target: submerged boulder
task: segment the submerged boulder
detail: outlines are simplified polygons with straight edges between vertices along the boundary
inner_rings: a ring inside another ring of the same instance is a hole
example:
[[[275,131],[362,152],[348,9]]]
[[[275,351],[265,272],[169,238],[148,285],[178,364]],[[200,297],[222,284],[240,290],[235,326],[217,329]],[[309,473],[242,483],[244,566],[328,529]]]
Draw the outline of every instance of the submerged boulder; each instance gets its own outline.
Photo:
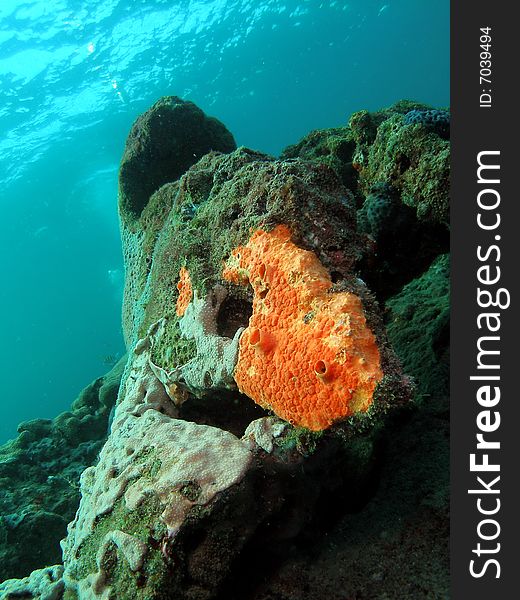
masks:
[[[187,396],[210,397],[216,393],[242,391],[264,409],[272,410],[290,423],[319,430],[359,413],[377,414],[386,401],[385,387],[399,387],[400,370],[386,340],[376,302],[365,284],[356,276],[356,267],[367,250],[367,239],[356,231],[356,213],[352,196],[329,167],[301,161],[282,161],[242,148],[226,155],[211,152],[191,168],[177,183],[167,184],[152,196],[132,234],[123,228],[127,278],[123,308],[126,339],[133,345],[155,323],[151,356],[159,377],[172,393],[172,401],[183,406]]]
[[[193,103],[174,96],[168,96],[160,99],[147,111],[135,121],[128,136],[120,168],[120,217],[127,223],[139,217],[151,194],[159,189],[164,183],[178,179],[187,169],[206,153],[212,150],[227,152],[234,150],[236,145],[232,135],[221,122],[214,118],[207,116]]]
[[[252,421],[241,438],[220,428],[180,419],[178,410],[154,372],[151,356],[151,332],[137,344],[129,361],[109,440],[100,454],[99,462],[85,471],[81,478],[82,499],[76,516],[63,543],[64,581],[71,598],[212,598],[232,574],[236,558],[252,543],[258,552],[271,552],[274,546],[284,547],[304,526],[323,490],[334,490],[345,479],[333,470],[337,460],[350,461],[358,466],[347,475],[350,482],[355,482],[359,494],[371,461],[368,441],[363,450],[356,446],[323,444],[319,439],[297,434],[279,418],[267,417]]]
[[[424,105],[404,101],[377,113],[357,112],[346,127],[312,134],[277,158],[238,147],[223,125],[206,117],[196,106],[171,96],[158,102],[132,127],[121,166],[119,200],[125,271],[123,326],[128,354],[107,441],[80,479],[81,502],[62,543],[64,568],[4,584],[36,598],[33,591],[45,577],[58,598],[114,600],[118,598],[196,600],[227,598],[318,598],[323,589],[343,588],[360,597],[385,588],[381,580],[362,582],[372,571],[360,571],[345,588],[341,564],[352,565],[361,549],[378,548],[368,565],[378,565],[388,543],[376,529],[391,521],[393,551],[400,553],[398,565],[407,563],[397,529],[409,533],[421,519],[427,521],[419,540],[427,540],[436,527],[428,510],[434,510],[441,532],[432,565],[440,561],[447,528],[445,494],[434,495],[445,469],[436,460],[446,449],[445,434],[430,438],[432,414],[445,426],[443,410],[408,402],[415,391],[409,373],[423,395],[429,384],[428,374],[418,366],[425,355],[430,373],[444,361],[446,300],[444,240],[436,241],[435,231],[446,232],[447,180],[442,162],[425,170],[431,152],[450,148],[442,115],[426,114]],[[78,423],[68,413],[58,419],[65,437],[83,439],[87,409]],[[340,562],[331,554],[326,533],[341,522],[343,537],[333,539],[342,549]],[[438,472],[421,467],[421,452],[434,444],[443,452],[434,454]],[[397,154],[408,147],[412,174],[396,173]],[[391,590],[400,590],[399,568],[386,565]],[[425,509],[417,510],[416,488],[431,496]],[[316,547],[324,564],[305,567]],[[402,522],[401,485],[405,491],[407,518]],[[347,537],[353,523],[363,544]],[[390,298],[383,313],[373,291],[382,299]],[[48,426],[37,422],[30,427],[33,435]],[[430,325],[417,338],[423,316]],[[426,301],[434,293],[438,308]],[[406,368],[404,374],[391,341]]]
[[[378,304],[356,271],[368,248],[367,236],[357,231],[355,198],[328,165],[298,160],[280,160],[242,147],[229,153],[209,152],[179,178],[173,172],[161,188],[152,190],[133,220],[126,219],[125,186],[119,192],[126,275],[123,315],[125,335],[130,351],[110,436],[96,464],[82,473],[82,501],[63,544],[66,588],[80,598],[156,597],[210,600],[226,589],[244,557],[282,551],[307,525],[317,505],[335,494],[343,507],[362,505],[374,467],[377,440],[388,411],[404,405],[412,389],[387,341]]]

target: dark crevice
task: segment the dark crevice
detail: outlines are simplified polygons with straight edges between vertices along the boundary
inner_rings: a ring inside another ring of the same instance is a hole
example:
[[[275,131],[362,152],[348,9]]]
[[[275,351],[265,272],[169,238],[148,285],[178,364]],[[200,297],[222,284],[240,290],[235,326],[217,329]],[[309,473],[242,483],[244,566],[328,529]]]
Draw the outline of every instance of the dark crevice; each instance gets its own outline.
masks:
[[[219,310],[217,317],[217,331],[218,335],[232,339],[239,328],[244,328],[248,326],[250,318],[252,314],[252,303],[244,299],[238,298],[229,294],[224,300]]]
[[[374,460],[367,473],[362,475],[354,470],[351,475],[345,475],[345,455],[340,451],[326,458],[317,456],[314,466],[312,457],[306,464],[304,472],[290,475],[291,481],[284,494],[284,502],[281,508],[261,523],[256,532],[235,560],[229,575],[220,587],[215,600],[246,600],[256,597],[259,591],[291,556],[312,555],[314,546],[336,527],[337,523],[348,514],[360,512],[374,496],[378,489],[382,460]],[[382,444],[378,443],[377,456],[384,456]]]
[[[201,398],[192,397],[181,406],[179,413],[179,418],[202,425],[207,425],[228,431],[238,437],[243,435],[248,425],[254,420],[268,415],[269,413],[253,402],[250,398],[237,392],[225,391],[220,391]]]

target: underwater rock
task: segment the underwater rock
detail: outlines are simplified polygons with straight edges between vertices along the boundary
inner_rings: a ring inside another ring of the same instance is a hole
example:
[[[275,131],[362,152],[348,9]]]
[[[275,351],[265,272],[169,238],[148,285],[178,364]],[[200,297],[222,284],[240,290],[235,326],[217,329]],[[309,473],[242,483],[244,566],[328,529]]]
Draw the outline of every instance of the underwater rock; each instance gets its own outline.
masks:
[[[22,598],[28,600],[62,600],[65,587],[62,577],[63,573],[63,568],[62,564],[33,571],[29,576],[22,579],[11,579],[0,583],[0,598],[7,600],[18,598]]]
[[[145,334],[151,323],[162,323],[153,336],[152,362],[167,388],[176,390],[182,418],[187,394],[206,398],[224,391],[242,391],[263,408],[268,409],[296,425],[322,429],[355,414],[369,412],[373,416],[386,406],[388,385],[397,400],[407,396],[397,363],[386,341],[377,306],[365,284],[356,275],[356,265],[368,250],[367,237],[356,232],[356,216],[353,198],[328,166],[297,160],[282,161],[242,148],[229,154],[209,153],[183,175],[177,184],[167,184],[151,197],[139,220],[132,222],[133,233],[123,226],[123,244],[127,277],[123,308],[125,336],[130,346]],[[258,243],[254,262],[247,266],[239,258],[257,234],[266,238]],[[268,352],[263,344],[246,358],[248,341],[255,332],[270,339]],[[270,244],[269,237],[282,230],[286,232],[273,252],[261,248]],[[289,289],[294,291],[294,311],[287,302]],[[284,396],[276,393],[277,386],[288,391]],[[272,383],[272,388],[263,386],[261,378]],[[280,257],[286,254],[291,258],[282,264]],[[242,396],[244,405],[251,401]]]
[[[316,504],[336,493],[342,509],[363,504],[375,463],[376,441],[388,411],[404,405],[411,396],[411,387],[387,341],[379,308],[365,284],[356,276],[356,267],[367,252],[367,236],[356,231],[356,201],[329,166],[298,160],[279,160],[241,147],[228,154],[209,152],[176,181],[175,175],[158,190],[153,186],[141,212],[128,219],[124,188],[119,191],[126,278],[123,313],[125,336],[130,351],[109,436],[96,465],[88,468],[81,477],[82,502],[62,544],[67,592],[80,598],[164,597],[210,599],[230,585],[242,560],[282,550],[309,524]],[[261,386],[262,379],[279,387]],[[244,379],[261,383],[248,387]]]
[[[120,217],[127,223],[139,217],[153,192],[157,191],[163,184],[177,179],[193,164],[206,153],[212,150],[229,152],[235,149],[236,145],[232,135],[221,122],[212,117],[208,117],[193,103],[174,96],[162,97],[147,111],[135,121],[128,136],[120,168]]]
[[[449,230],[442,225],[419,221],[414,210],[401,201],[398,191],[387,183],[380,183],[372,187],[362,206],[357,212],[358,230],[369,235],[373,243],[373,252],[367,255],[360,269],[363,278],[381,301],[396,293],[407,283],[424,272],[434,258],[449,249]]]
[[[418,220],[447,226],[449,222],[449,200],[450,142],[439,134],[436,128],[417,126],[414,121],[407,122],[405,114],[390,111],[387,117],[378,125],[375,137],[371,143],[362,143],[358,145],[354,159],[359,171],[358,187],[361,193],[366,195],[375,184],[381,182],[389,184],[399,192],[402,202],[415,209]],[[350,125],[356,122],[356,113],[351,117]]]
[[[388,334],[394,348],[402,361],[405,371],[415,378],[419,393],[425,397],[441,397],[449,395],[449,374],[450,284],[449,255],[445,254],[435,259],[429,269],[418,278],[406,285],[401,292],[386,302],[386,323]]]
[[[97,464],[85,470],[81,478],[82,499],[74,521],[69,525],[67,538],[63,541],[64,579],[68,592],[79,598],[139,598],[164,597],[182,599],[211,599],[232,574],[236,558],[250,545],[260,554],[275,545],[282,546],[302,530],[322,492],[336,488],[347,477],[333,470],[337,460],[345,464],[348,458],[359,467],[347,474],[350,482],[356,481],[358,495],[363,489],[363,479],[372,467],[372,452],[344,444],[325,442],[310,432],[298,432],[278,419],[267,417],[254,421],[241,439],[225,430],[178,418],[178,409],[152,368],[152,336],[156,327],[152,325],[147,336],[138,342],[127,366],[110,436],[101,453]],[[280,520],[280,527],[266,527],[266,522]]]
[[[297,158],[327,165],[335,171],[342,182],[349,190],[356,191],[358,173],[352,163],[356,147],[356,142],[352,134],[351,128],[346,127],[333,128],[322,130],[315,130],[308,134],[299,143],[286,147],[282,152],[280,158],[284,160]]]
[[[405,122],[405,114],[430,107],[403,101],[379,113],[357,112],[346,127],[312,134],[285,152],[281,160],[244,148],[210,146],[177,168],[169,162],[190,137],[189,118],[166,140],[155,122],[166,106],[171,117],[200,110],[174,97],[159,102],[132,127],[121,169],[119,203],[125,270],[123,329],[129,353],[113,418],[103,410],[110,432],[103,449],[81,476],[81,502],[63,543],[65,599],[174,598],[178,600],[208,600],[220,598],[307,600],[346,592],[353,597],[381,597],[385,586],[406,598],[428,597],[428,590],[442,588],[435,579],[437,570],[445,580],[447,525],[447,409],[437,397],[426,403],[409,403],[414,387],[390,345],[392,340],[422,394],[428,387],[434,359],[444,362],[447,331],[442,319],[447,298],[444,256],[422,273],[445,247],[431,238],[423,248],[419,238],[437,227],[446,230],[443,212],[448,190],[442,161],[423,167],[434,148],[449,151],[449,143],[427,125]],[[40,421],[24,426],[22,445],[47,432],[58,431],[66,444],[104,428],[92,423],[96,402],[62,415],[52,423]],[[422,588],[402,582],[402,571],[412,579],[417,570],[406,557],[411,552],[428,560],[433,572]],[[414,160],[409,178],[395,176],[396,151],[408,148]],[[17,529],[25,518],[16,510],[6,512],[5,525]],[[383,314],[373,294],[374,289],[382,299],[392,295]],[[396,566],[382,563],[386,553],[397,554]],[[438,542],[433,556],[429,540],[433,535]],[[150,150],[142,153],[140,131]],[[164,146],[168,159],[155,160]],[[5,460],[5,474],[17,467]],[[426,358],[424,370],[418,367],[422,352]]]
[[[72,519],[79,503],[79,478],[82,471],[95,460],[106,438],[109,414],[114,405],[125,360],[123,359],[106,375],[98,379],[83,390],[69,411],[53,419],[36,419],[21,423],[18,428],[19,436],[0,448],[0,580],[22,576],[34,569],[61,561],[61,553],[59,543],[66,532],[67,523]]]
[[[338,175],[355,196],[359,208],[374,186],[381,184],[389,185],[395,189],[403,203],[415,209],[419,221],[446,226],[449,222],[449,171],[450,167],[449,120],[449,111],[437,109],[415,102],[402,100],[387,108],[372,113],[366,110],[356,112],[350,118],[347,127],[327,129],[311,132],[298,143],[285,149],[282,154],[283,158],[298,158],[326,164],[335,170]]]

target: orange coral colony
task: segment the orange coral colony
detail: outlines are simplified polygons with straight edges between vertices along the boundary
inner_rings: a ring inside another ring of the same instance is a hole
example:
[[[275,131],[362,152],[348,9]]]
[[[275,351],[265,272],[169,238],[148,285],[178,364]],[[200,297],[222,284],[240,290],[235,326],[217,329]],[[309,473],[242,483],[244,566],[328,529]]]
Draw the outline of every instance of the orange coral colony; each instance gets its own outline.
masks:
[[[315,430],[322,430],[352,414],[366,411],[372,402],[374,390],[383,375],[380,364],[380,357],[374,334],[367,326],[361,301],[355,294],[348,292],[332,292],[330,275],[314,253],[297,247],[291,240],[288,227],[280,225],[270,232],[257,230],[246,245],[235,249],[224,267],[223,278],[237,284],[250,284],[254,292],[252,316],[240,339],[240,349],[234,376],[240,390],[266,409],[270,408],[280,417],[296,425]]]
[[[185,267],[181,267],[179,274],[179,282],[177,283],[178,295],[176,306],[176,312],[177,316],[182,317],[191,301],[193,296],[192,286],[189,271]]]

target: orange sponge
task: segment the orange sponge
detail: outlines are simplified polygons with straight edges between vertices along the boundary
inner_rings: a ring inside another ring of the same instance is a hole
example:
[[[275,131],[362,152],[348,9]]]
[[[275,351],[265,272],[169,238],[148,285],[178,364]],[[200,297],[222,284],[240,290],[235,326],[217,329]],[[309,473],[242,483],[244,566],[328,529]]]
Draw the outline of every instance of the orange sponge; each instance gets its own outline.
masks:
[[[280,225],[270,232],[259,230],[254,233],[247,245],[235,249],[226,264],[223,273],[224,279],[239,284],[250,284],[254,292],[252,317],[240,340],[239,356],[234,376],[240,390],[262,406],[273,410],[277,415],[293,424],[315,430],[321,430],[354,413],[367,410],[372,401],[374,389],[383,376],[375,336],[367,326],[361,301],[355,294],[348,292],[331,292],[332,283],[329,274],[314,253],[299,248],[291,241],[288,227]]]
[[[177,288],[179,293],[176,305],[176,313],[179,317],[183,316],[193,297],[193,291],[189,271],[185,267],[181,267],[179,274],[179,281],[177,284]]]

